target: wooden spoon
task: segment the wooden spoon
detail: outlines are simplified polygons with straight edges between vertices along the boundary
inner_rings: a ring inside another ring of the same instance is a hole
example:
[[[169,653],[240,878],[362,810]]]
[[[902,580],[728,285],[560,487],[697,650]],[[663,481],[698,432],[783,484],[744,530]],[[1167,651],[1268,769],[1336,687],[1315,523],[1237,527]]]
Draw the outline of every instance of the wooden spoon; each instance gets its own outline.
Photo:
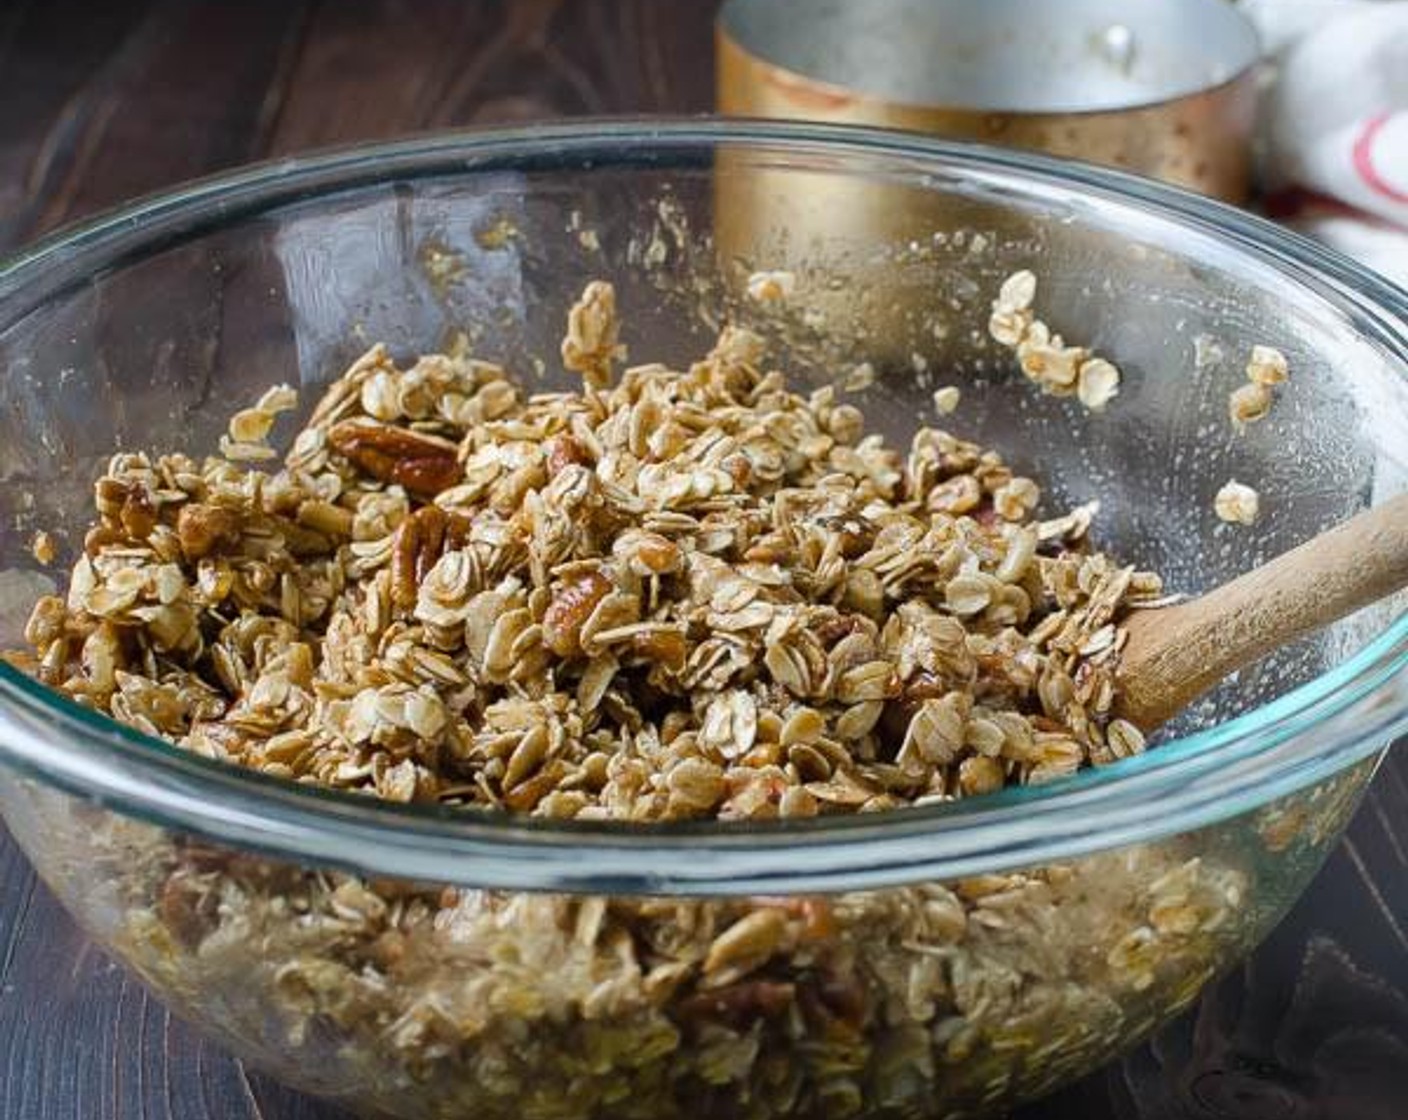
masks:
[[[1285,643],[1339,619],[1408,585],[1408,497],[1405,493],[1364,512],[1199,598],[1162,608],[1134,611],[1123,621],[1129,637],[1119,667],[1115,713],[1147,731],[1161,725],[1232,672],[1249,665]]]

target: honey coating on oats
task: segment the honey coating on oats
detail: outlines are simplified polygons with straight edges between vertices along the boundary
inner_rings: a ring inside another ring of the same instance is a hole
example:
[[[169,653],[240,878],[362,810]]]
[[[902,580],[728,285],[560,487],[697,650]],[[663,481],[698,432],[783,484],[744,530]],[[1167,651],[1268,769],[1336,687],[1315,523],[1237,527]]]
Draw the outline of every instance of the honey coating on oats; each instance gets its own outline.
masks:
[[[294,396],[282,388],[233,418],[219,458],[119,454],[96,487],[98,515],[67,595],[39,603],[27,631],[41,677],[81,702],[198,753],[279,775],[404,801],[435,801],[563,818],[761,818],[872,811],[1048,780],[1143,749],[1138,731],[1109,717],[1123,610],[1160,594],[1160,581],[1084,546],[1089,510],[1035,521],[1040,489],[989,452],[939,429],[921,427],[904,453],[866,432],[861,412],[826,388],[799,396],[769,364],[759,337],[732,327],[687,371],[642,364],[617,373],[620,329],[611,285],[594,281],[569,313],[562,360],[584,380],[581,392],[526,395],[499,366],[462,355],[428,355],[403,370],[377,345],[330,387],[278,470],[267,438]]]
[[[423,357],[405,369],[375,346],[325,392],[279,468],[270,439],[295,396],[280,386],[234,417],[217,457],[118,455],[96,487],[97,515],[64,597],[37,603],[20,663],[79,702],[201,754],[275,775],[393,799],[578,820],[765,819],[885,810],[1052,779],[1144,750],[1137,728],[1109,717],[1124,611],[1158,599],[1160,582],[1090,548],[1091,506],[1039,520],[1040,489],[991,453],[940,430],[921,427],[905,451],[890,448],[833,389],[792,393],[755,335],[732,328],[689,370],[623,364],[613,288],[596,281],[571,310],[561,356],[582,390],[527,396],[502,367],[459,352]],[[1112,1057],[1245,949],[1253,921],[1243,833],[1167,840],[1018,872],[826,895],[706,899],[550,895],[374,880],[218,848],[118,816],[52,813],[50,852],[72,852],[109,895],[121,954],[169,1000],[237,1035],[270,1065],[378,1115],[457,1120],[974,1116]],[[1034,281],[1018,277],[993,306],[999,334],[1029,343],[1045,389],[1077,395],[1091,357],[1030,336]],[[1311,858],[1298,820],[1273,829],[1288,858]],[[1085,405],[1109,400],[1109,373],[1097,365]]]

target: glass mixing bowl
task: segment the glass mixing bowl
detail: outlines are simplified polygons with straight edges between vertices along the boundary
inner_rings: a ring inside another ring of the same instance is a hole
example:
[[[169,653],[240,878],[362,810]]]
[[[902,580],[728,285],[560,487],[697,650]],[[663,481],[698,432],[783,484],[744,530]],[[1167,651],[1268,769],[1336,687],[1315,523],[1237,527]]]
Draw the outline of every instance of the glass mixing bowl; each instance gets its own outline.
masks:
[[[385,803],[279,782],[188,755],[65,701],[6,666],[0,672],[0,807],[13,834],[72,914],[170,1004],[251,1061],[365,1114],[407,1117],[960,1117],[1008,1108],[1106,1061],[1180,1008],[1261,938],[1303,889],[1348,819],[1382,751],[1408,721],[1408,622],[1400,596],[1279,653],[1184,714],[1156,750],[1060,783],[874,816],[744,826],[557,824]],[[229,415],[281,379],[313,390],[374,339],[410,355],[465,330],[475,350],[546,386],[566,386],[556,358],[564,309],[591,277],[615,281],[634,360],[689,361],[726,319],[763,332],[778,365],[816,386],[869,359],[879,376],[857,396],[875,428],[906,442],[938,384],[960,384],[964,402],[951,424],[1042,480],[1049,511],[1098,498],[1097,540],[1185,593],[1216,584],[1408,486],[1408,299],[1345,260],[1233,209],[1105,170],[895,134],[783,124],[613,122],[441,137],[259,166],[140,203],[39,244],[0,271],[1,645],[16,646],[27,607],[81,547],[92,481],[113,449],[213,450]],[[1036,392],[983,330],[1001,278],[1023,266],[1039,274],[1043,317],[1122,367],[1120,396],[1102,415]],[[1293,371],[1268,418],[1237,435],[1225,411],[1252,343],[1279,346]],[[773,938],[725,975],[700,965],[720,936],[760,909]],[[1220,523],[1212,495],[1231,476],[1257,486],[1264,514],[1251,528]],[[778,311],[741,295],[753,268],[794,270],[798,288]],[[60,564],[37,566],[27,544],[41,527],[59,540]]]

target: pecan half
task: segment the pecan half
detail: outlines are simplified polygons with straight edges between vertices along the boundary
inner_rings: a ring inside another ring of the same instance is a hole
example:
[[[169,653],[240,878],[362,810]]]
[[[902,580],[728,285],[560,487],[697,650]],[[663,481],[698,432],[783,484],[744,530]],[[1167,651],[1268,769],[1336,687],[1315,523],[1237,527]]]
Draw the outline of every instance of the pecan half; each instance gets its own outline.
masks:
[[[598,604],[612,589],[612,584],[602,573],[593,571],[562,585],[556,592],[544,615],[542,623],[545,642],[554,653],[561,657],[572,657],[581,652],[580,640],[582,627]]]
[[[739,1028],[749,1027],[760,1018],[774,1018],[784,1013],[793,1003],[797,990],[795,984],[761,979],[751,979],[713,990],[698,991],[680,1001],[678,1005],[679,1017],[686,1021],[714,1020]]]
[[[193,949],[213,927],[215,914],[212,894],[202,890],[199,881],[178,872],[165,882],[157,897],[155,911],[162,924],[187,949]]]
[[[382,482],[399,484],[416,496],[430,498],[462,480],[456,445],[447,440],[402,428],[364,420],[347,420],[334,425],[328,432],[328,443],[357,466]]]
[[[400,523],[394,535],[390,567],[392,603],[398,609],[409,610],[416,604],[420,584],[425,576],[445,552],[462,548],[468,538],[470,521],[461,515],[432,505],[423,507]]]
[[[863,981],[853,973],[840,973],[824,968],[798,989],[798,1001],[804,1013],[812,1020],[840,1025],[855,1031],[863,1026],[867,1017],[868,998]]]

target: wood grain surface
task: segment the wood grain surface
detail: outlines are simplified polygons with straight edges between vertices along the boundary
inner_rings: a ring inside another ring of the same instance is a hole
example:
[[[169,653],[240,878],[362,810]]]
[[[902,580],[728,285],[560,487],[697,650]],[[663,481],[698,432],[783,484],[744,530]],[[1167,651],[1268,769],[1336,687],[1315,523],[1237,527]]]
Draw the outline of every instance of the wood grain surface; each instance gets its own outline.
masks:
[[[0,246],[10,248],[64,222],[176,181],[266,156],[441,127],[582,113],[704,111],[711,102],[712,4],[658,0],[296,0],[194,3],[144,0],[12,0],[0,8]],[[1408,1117],[1408,749],[1401,749],[1382,768],[1348,836],[1297,908],[1246,965],[1215,986],[1195,1009],[1125,1059],[1019,1115],[1021,1120],[1399,1120]],[[252,1072],[170,1016],[104,954],[85,940],[0,831],[0,1120],[337,1120],[341,1115]]]

